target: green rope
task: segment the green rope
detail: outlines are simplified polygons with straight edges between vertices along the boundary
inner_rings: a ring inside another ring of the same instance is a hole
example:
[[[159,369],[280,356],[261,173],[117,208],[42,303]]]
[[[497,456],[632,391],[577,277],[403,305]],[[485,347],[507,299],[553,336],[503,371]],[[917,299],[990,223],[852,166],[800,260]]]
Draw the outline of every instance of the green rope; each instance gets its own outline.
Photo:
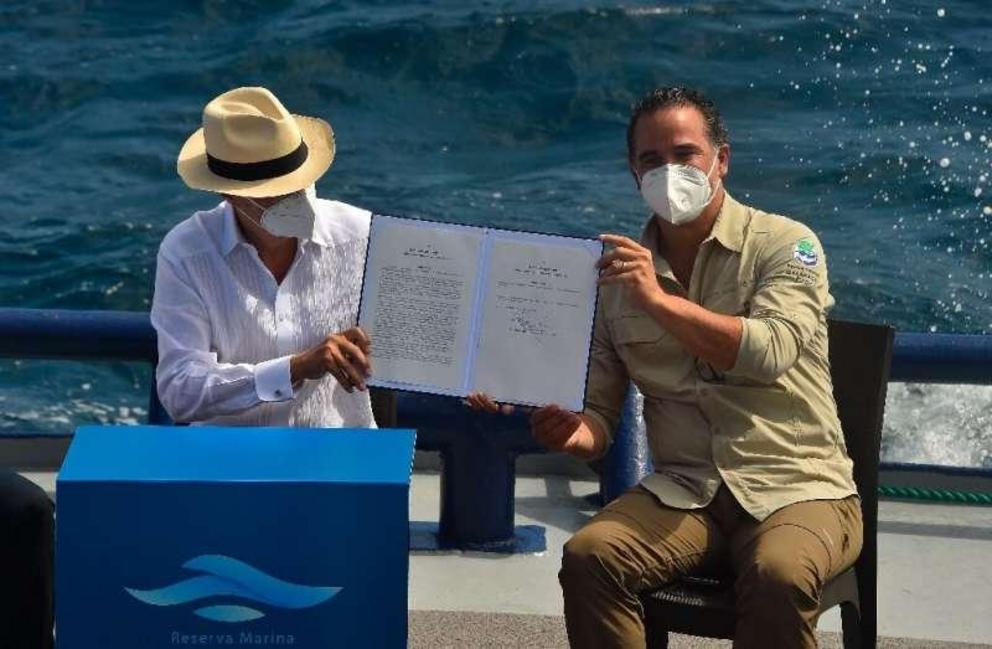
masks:
[[[963,491],[914,487],[879,486],[878,491],[880,496],[908,499],[982,505],[992,505],[992,493],[984,492]]]

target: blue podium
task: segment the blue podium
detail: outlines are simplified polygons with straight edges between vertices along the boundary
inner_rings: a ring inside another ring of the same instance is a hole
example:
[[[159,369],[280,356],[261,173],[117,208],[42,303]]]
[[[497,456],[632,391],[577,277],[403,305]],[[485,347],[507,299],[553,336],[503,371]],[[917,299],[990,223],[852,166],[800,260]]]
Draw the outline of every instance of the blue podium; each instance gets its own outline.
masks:
[[[404,647],[407,635],[409,483],[415,433],[409,430],[392,430],[92,426],[78,429],[57,481],[56,612],[57,641],[59,649],[151,649],[182,646],[331,648],[336,647]]]

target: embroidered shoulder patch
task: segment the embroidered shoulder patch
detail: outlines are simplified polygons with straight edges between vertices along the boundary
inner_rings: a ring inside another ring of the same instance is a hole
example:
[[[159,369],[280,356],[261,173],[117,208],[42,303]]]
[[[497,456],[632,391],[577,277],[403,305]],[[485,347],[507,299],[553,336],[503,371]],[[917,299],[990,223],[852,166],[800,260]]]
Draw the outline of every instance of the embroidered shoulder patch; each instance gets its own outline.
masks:
[[[817,265],[819,259],[819,255],[815,245],[811,239],[807,238],[801,238],[796,243],[793,252],[794,259],[807,267],[813,267]]]

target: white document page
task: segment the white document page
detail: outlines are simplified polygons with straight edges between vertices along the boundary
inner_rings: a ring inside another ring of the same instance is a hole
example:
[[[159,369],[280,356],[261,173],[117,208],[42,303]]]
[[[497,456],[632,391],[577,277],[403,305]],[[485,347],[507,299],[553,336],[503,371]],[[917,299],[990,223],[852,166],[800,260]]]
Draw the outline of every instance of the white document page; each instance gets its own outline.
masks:
[[[467,380],[473,305],[477,289],[476,284],[484,231],[478,228],[373,215],[359,324],[370,335],[372,374],[368,385],[463,396]]]
[[[526,233],[490,230],[483,276],[481,317],[477,326],[480,333],[473,364],[473,389],[484,392],[497,401],[536,405],[556,404],[574,411],[583,409],[592,331],[596,307],[598,271],[595,265],[603,250],[599,241]]]

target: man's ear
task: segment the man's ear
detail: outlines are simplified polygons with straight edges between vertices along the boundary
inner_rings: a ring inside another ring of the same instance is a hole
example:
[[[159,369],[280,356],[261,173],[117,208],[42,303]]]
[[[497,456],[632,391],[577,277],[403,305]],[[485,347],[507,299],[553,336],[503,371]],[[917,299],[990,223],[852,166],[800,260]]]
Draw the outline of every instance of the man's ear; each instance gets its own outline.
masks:
[[[730,157],[730,146],[728,142],[719,147],[718,151],[719,169],[720,177],[723,178],[729,173]]]

